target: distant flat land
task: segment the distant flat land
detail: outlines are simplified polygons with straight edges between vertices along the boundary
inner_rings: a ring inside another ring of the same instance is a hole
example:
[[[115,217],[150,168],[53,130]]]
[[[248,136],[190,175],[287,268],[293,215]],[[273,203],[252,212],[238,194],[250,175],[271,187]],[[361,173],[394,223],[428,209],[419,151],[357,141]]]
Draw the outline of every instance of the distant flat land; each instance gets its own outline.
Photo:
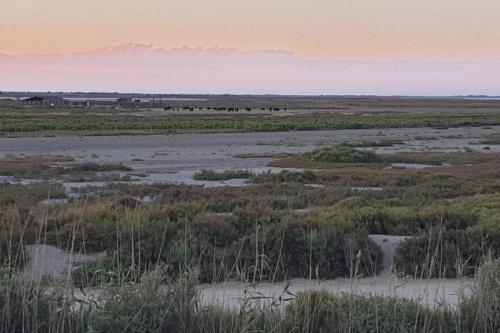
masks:
[[[432,97],[357,97],[335,96],[245,96],[223,95],[153,95],[95,94],[39,94],[3,93],[0,102],[0,136],[81,135],[171,134],[184,133],[263,132],[306,130],[325,130],[383,128],[411,128],[428,127],[443,128],[465,126],[487,126],[500,125],[500,99],[494,98]],[[46,97],[55,96],[68,102],[53,106],[38,104],[30,104],[5,98],[24,98],[31,95]],[[82,101],[89,100],[89,106],[82,106]],[[126,102],[117,102],[122,98]]]

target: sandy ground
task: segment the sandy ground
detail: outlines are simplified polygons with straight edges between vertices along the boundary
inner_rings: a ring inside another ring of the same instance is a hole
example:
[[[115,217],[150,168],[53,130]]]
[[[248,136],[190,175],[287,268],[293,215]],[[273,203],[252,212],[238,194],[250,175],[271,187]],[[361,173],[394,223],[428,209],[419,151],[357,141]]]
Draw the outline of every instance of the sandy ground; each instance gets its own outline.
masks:
[[[334,294],[347,293],[357,295],[374,295],[395,296],[415,300],[424,305],[431,306],[445,305],[454,308],[458,303],[460,297],[470,295],[475,282],[470,279],[431,279],[427,280],[399,279],[392,276],[382,275],[374,278],[350,279],[341,279],[320,281],[301,279],[292,279],[291,281],[275,283],[262,283],[254,285],[231,281],[225,283],[200,285],[200,295],[202,304],[211,304],[234,309],[239,308],[245,300],[257,296],[262,301],[262,297],[267,298],[267,302],[281,299],[281,303],[287,303],[283,299],[291,297],[285,293],[285,289],[293,294],[303,291],[312,290],[323,290]]]
[[[381,276],[373,278],[357,279],[342,279],[319,281],[315,280],[299,279],[274,283],[262,283],[255,285],[233,281],[215,284],[205,284],[198,286],[200,304],[206,306],[214,306],[234,310],[257,305],[261,306],[272,305],[282,308],[292,301],[299,292],[316,290],[337,294],[390,296],[413,300],[425,306],[455,309],[461,299],[470,296],[475,285],[474,279],[423,279],[419,280],[411,279],[398,279],[394,277]],[[76,300],[91,301],[97,301],[104,290],[93,288],[84,291],[71,289],[71,293]]]
[[[75,253],[71,254],[52,246],[40,244],[27,245],[27,251],[28,261],[24,270],[24,275],[31,279],[38,280],[42,278],[55,279],[60,279],[66,276],[71,270],[75,264],[87,261],[94,261],[105,255],[103,253],[97,254],[85,254]]]

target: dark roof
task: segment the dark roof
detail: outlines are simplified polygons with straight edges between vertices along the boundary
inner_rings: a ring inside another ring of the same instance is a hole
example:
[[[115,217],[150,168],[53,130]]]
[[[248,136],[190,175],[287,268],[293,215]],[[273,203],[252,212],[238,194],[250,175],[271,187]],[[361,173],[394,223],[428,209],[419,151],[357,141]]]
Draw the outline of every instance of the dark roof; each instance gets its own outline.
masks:
[[[46,100],[42,97],[38,96],[32,96],[34,97],[27,98],[22,101],[33,102],[38,102]]]
[[[23,100],[23,101],[28,102],[40,102],[44,101],[53,102],[68,102],[67,100],[61,97],[57,96],[33,96]]]

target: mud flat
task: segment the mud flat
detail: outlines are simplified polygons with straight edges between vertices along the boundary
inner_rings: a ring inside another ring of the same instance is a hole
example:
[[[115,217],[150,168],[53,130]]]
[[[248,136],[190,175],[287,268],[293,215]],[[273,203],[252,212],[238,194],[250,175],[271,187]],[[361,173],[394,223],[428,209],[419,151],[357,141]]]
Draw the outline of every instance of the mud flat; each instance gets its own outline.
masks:
[[[224,181],[193,181],[194,172],[204,169],[211,169],[219,171],[234,169],[245,169],[258,173],[270,171],[277,172],[291,169],[271,168],[267,165],[274,159],[266,155],[302,153],[327,145],[332,145],[350,142],[374,142],[384,140],[397,142],[384,147],[373,147],[357,148],[372,150],[380,154],[391,154],[401,152],[436,151],[463,151],[465,147],[480,151],[487,147],[489,152],[500,152],[500,145],[470,145],[470,142],[500,134],[500,127],[472,127],[443,129],[423,128],[335,130],[250,133],[189,134],[140,136],[50,137],[0,138],[0,158],[7,156],[60,155],[71,157],[77,163],[89,162],[102,163],[121,163],[132,168],[133,172],[121,173],[130,179],[123,181],[138,184],[147,184],[162,183],[196,185],[208,187],[231,186],[246,186],[246,179],[236,179]],[[89,186],[104,186],[108,182],[94,182],[62,182],[69,197],[74,197],[74,188],[83,188]],[[0,182],[13,182],[12,177],[0,176]],[[403,165],[409,168],[427,167],[427,165]],[[246,154],[249,158],[237,158]]]
[[[138,136],[67,137],[21,138],[0,138],[0,156],[13,155],[39,155],[44,154],[69,156],[78,161],[91,161],[99,163],[125,163],[137,171],[152,172],[195,170],[207,168],[225,169],[230,168],[261,168],[266,166],[270,159],[262,158],[247,158],[243,159],[233,158],[238,154],[299,153],[308,151],[322,145],[330,145],[355,141],[402,140],[406,144],[375,148],[378,153],[394,153],[404,151],[453,151],[462,150],[471,140],[493,135],[500,134],[500,126],[486,128],[474,127],[442,129],[424,128],[338,130],[250,133],[190,134]],[[491,152],[500,152],[500,145],[489,145]],[[480,150],[487,145],[473,145],[473,149]]]

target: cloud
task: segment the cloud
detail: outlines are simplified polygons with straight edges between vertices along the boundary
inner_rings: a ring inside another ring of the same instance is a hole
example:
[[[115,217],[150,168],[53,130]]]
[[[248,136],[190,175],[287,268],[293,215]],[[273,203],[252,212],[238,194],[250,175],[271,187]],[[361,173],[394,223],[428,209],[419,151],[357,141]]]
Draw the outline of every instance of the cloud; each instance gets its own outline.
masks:
[[[173,93],[233,93],[326,94],[426,95],[488,94],[500,95],[500,63],[396,60],[391,61],[343,60],[328,59],[316,60],[296,58],[290,51],[276,50],[245,51],[229,48],[194,48],[186,47],[171,49],[157,48],[153,45],[129,43],[89,51],[63,54],[11,55],[0,54],[0,90],[43,91],[107,91]]]

